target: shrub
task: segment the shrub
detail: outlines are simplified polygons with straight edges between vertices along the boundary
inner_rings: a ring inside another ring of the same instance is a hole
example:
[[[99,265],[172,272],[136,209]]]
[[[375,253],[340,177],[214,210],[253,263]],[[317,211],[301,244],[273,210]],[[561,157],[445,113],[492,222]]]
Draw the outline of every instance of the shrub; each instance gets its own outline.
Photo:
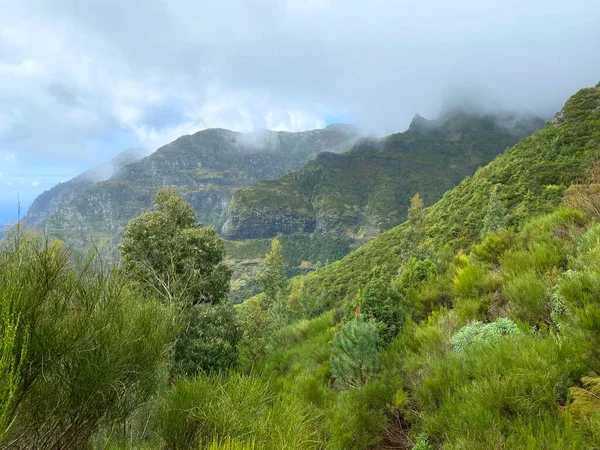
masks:
[[[377,348],[379,339],[377,327],[373,322],[364,320],[362,316],[357,313],[357,317],[353,320],[344,324],[334,337],[332,344],[332,355],[329,362],[331,373],[339,384],[345,386],[362,386],[379,370],[379,357]]]
[[[490,342],[497,342],[500,337],[519,333],[519,329],[513,321],[505,318],[501,318],[491,323],[483,323],[476,321],[461,328],[452,338],[452,343],[453,349],[459,352],[463,352],[472,346]]]
[[[13,332],[12,355],[13,367],[19,369],[17,387],[13,392],[10,416],[13,421],[7,438],[13,446],[32,448],[84,448],[96,431],[122,421],[153,395],[162,378],[160,367],[167,358],[168,342],[172,337],[171,312],[156,301],[139,299],[117,272],[105,269],[94,257],[71,264],[69,251],[59,241],[47,242],[37,237],[19,234],[6,241],[0,251],[0,310],[4,316],[9,310],[18,321],[18,328],[10,329],[5,322],[1,324],[3,337]]]
[[[200,376],[192,380],[179,380],[172,391],[166,396],[165,403],[159,415],[160,419],[159,433],[169,449],[186,449],[230,438],[248,444],[254,442],[257,448],[268,450],[288,449],[293,450],[308,450],[317,448],[314,423],[315,418],[310,416],[309,411],[293,398],[276,395],[269,383],[256,377],[233,374],[229,376]]]
[[[536,274],[533,270],[529,270],[511,279],[504,284],[504,293],[509,300],[509,307],[515,317],[533,325],[544,323],[551,324],[551,320],[550,316],[552,309],[548,287]]]

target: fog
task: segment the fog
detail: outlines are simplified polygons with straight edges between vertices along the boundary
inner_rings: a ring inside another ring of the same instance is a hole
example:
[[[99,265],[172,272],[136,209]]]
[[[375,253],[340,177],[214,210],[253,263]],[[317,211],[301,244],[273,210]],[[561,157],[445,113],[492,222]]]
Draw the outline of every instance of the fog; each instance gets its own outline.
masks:
[[[13,154],[17,164],[1,163],[0,172],[7,174],[26,159],[58,167],[74,160],[86,167],[96,166],[129,146],[155,149],[181,135],[214,126],[243,131],[266,129],[297,131],[321,127],[333,122],[353,122],[369,134],[382,135],[405,130],[416,112],[430,119],[455,105],[475,105],[483,110],[499,109],[528,112],[550,118],[574,91],[600,82],[600,4],[597,0],[527,1],[424,0],[420,1],[376,0],[223,0],[218,2],[171,0],[79,2],[64,0],[0,0],[0,152]]]

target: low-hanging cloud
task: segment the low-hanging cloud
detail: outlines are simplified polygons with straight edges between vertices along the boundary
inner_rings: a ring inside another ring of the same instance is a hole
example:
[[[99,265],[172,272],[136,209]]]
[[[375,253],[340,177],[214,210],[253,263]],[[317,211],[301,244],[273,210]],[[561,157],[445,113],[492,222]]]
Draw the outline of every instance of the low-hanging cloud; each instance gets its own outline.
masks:
[[[476,93],[476,100],[505,109],[530,111],[548,117],[578,88],[596,84],[600,79],[600,3],[596,0],[497,1],[395,0],[224,0],[217,2],[184,0],[132,2],[113,0],[94,2],[27,0],[16,2],[0,0],[0,150],[39,159],[64,160],[89,160],[89,166],[108,159],[125,147],[142,146],[152,150],[179,136],[211,126],[246,131],[258,129],[297,130],[316,128],[334,120],[349,119],[377,135],[404,130],[416,112],[431,118],[461,92]]]

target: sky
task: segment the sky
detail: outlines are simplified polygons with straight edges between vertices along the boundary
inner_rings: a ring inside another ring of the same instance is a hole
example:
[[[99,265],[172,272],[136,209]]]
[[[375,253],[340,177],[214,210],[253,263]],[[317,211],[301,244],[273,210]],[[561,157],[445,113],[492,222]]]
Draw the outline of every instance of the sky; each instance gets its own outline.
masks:
[[[416,112],[431,118],[446,104],[466,95],[489,107],[522,110],[550,117],[576,90],[600,82],[600,1],[596,0],[336,0],[168,0],[0,0],[0,222],[15,216],[18,195],[23,209],[41,192],[134,146],[152,151],[180,136],[215,126],[242,131],[262,129],[297,131],[318,128],[337,121],[353,122],[369,133],[380,135],[405,130]]]

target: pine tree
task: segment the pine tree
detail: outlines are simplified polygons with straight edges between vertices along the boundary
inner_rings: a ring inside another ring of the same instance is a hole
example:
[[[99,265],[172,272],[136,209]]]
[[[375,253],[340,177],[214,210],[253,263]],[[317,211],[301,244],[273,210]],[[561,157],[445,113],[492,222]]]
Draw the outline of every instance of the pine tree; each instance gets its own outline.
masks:
[[[490,233],[498,231],[506,227],[506,222],[507,210],[503,203],[499,198],[495,189],[491,193],[485,218],[484,219],[483,227],[481,232],[481,236],[485,236]]]
[[[345,324],[336,334],[332,342],[332,354],[329,365],[331,373],[335,378],[337,383],[349,387],[356,387],[364,385],[379,369],[379,361],[378,348],[379,335],[375,323],[371,320],[365,320],[360,313],[360,308],[356,308],[356,318]]]
[[[426,219],[424,204],[420,195],[417,193],[412,197],[410,207],[408,208],[407,221],[407,228],[402,248],[400,250],[400,255],[403,260],[407,261],[412,257],[419,259],[423,259],[430,253],[426,241],[427,236]]]
[[[264,296],[262,304],[264,309],[270,310],[273,314],[280,322],[284,320],[285,312],[284,302],[288,287],[288,281],[285,272],[283,256],[283,249],[279,239],[274,238],[271,243],[271,251],[265,257],[265,266],[258,280],[263,288]]]

